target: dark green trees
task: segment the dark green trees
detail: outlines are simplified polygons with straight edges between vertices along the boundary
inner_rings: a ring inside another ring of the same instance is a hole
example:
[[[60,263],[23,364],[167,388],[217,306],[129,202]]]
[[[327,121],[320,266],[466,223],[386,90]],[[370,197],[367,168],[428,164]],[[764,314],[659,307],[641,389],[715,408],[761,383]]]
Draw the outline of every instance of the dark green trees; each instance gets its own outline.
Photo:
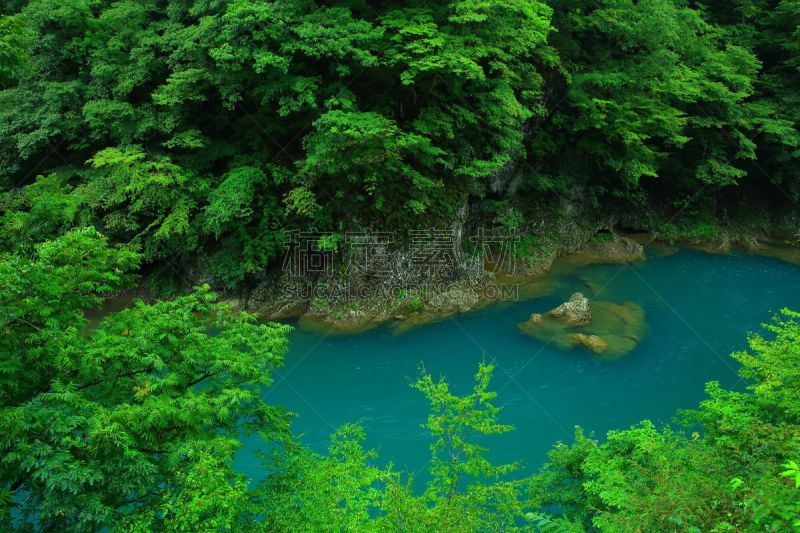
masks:
[[[543,174],[535,178],[537,187],[546,189],[576,183],[590,187],[601,198],[614,197],[644,203],[639,209],[647,212],[647,194],[675,201],[686,195],[711,196],[741,182],[766,182],[773,178],[770,158],[755,162],[760,144],[779,145],[784,157],[790,157],[800,142],[795,122],[785,120],[777,108],[760,101],[761,60],[748,41],[727,36],[723,27],[711,25],[702,12],[683,1],[667,0],[628,1],[624,0],[555,0],[552,43],[557,48],[568,82],[548,124],[538,131],[531,145],[551,164],[540,164]]]
[[[38,175],[54,175],[81,214],[75,223],[94,225],[116,242],[141,243],[147,264],[191,263],[222,286],[230,288],[259,276],[280,256],[281,231],[289,227],[337,231],[380,225],[388,230],[439,224],[447,225],[467,200],[489,196],[527,206],[547,192],[562,194],[577,188],[606,209],[682,209],[689,203],[714,218],[720,196],[735,201],[757,194],[784,199],[797,188],[793,170],[798,154],[796,5],[789,0],[696,4],[678,0],[552,0],[322,3],[311,1],[134,2],[33,0],[21,3],[0,27],[0,186],[5,191],[32,183]]]
[[[28,68],[0,96],[0,181],[6,189],[30,183],[37,174],[56,173],[66,193],[74,197],[83,217],[117,242],[141,243],[147,263],[204,258],[203,268],[228,288],[265,269],[280,253],[281,231],[289,226],[339,230],[378,223],[396,228],[448,220],[470,194],[483,194],[488,179],[525,154],[523,127],[530,118],[544,114],[542,69],[557,62],[548,42],[551,9],[537,0],[477,2],[405,2],[390,7],[356,2],[333,6],[304,1],[246,2],[108,2],[33,0],[22,9],[24,16],[3,19],[12,38],[21,26],[35,37]],[[19,39],[12,39],[14,58],[23,53]]]

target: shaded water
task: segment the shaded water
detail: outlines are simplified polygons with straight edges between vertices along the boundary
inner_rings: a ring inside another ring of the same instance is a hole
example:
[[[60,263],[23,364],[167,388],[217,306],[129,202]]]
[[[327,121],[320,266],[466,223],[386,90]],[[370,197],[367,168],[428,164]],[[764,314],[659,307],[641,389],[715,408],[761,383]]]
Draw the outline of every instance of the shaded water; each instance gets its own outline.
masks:
[[[499,393],[496,402],[504,408],[499,421],[515,425],[516,431],[486,440],[495,461],[523,460],[528,472],[536,471],[555,441],[570,441],[576,424],[602,438],[609,429],[622,429],[645,418],[667,423],[678,409],[695,407],[704,396],[704,383],[715,379],[725,387],[742,389],[745,385],[736,375],[737,363],[727,355],[746,346],[746,332],[755,331],[781,307],[800,307],[800,267],[774,259],[747,255],[713,255],[684,250],[669,256],[650,256],[646,262],[634,265],[592,265],[554,276],[553,289],[545,297],[494,306],[398,334],[387,326],[353,336],[327,336],[297,329],[291,336],[292,346],[274,386],[263,393],[269,403],[281,404],[299,415],[292,426],[303,442],[318,451],[324,451],[333,428],[347,422],[360,422],[367,432],[367,446],[378,449],[381,464],[391,461],[399,468],[424,475],[429,453],[429,437],[420,427],[428,413],[423,395],[408,386],[419,374],[420,363],[432,374],[446,376],[457,393],[468,393],[476,367],[482,359],[493,359],[497,366],[492,387]],[[577,289],[594,298],[615,302],[632,301],[644,310],[647,331],[634,351],[614,360],[599,358],[580,347],[568,351],[524,335],[517,327],[533,313],[543,313],[564,301]],[[248,440],[238,459],[239,468],[255,479],[263,476],[263,467],[252,453],[255,440]]]

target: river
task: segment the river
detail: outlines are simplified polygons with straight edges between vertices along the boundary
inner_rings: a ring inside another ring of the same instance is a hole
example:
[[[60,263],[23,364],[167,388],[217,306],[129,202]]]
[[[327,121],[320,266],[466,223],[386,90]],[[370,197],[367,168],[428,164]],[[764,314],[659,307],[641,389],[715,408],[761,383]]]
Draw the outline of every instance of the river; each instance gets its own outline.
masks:
[[[737,377],[737,363],[727,354],[746,348],[746,337],[782,307],[800,307],[800,267],[777,259],[744,254],[717,255],[688,250],[662,255],[648,249],[648,261],[632,265],[594,265],[552,275],[551,291],[541,297],[489,306],[476,311],[397,333],[389,325],[348,337],[296,329],[291,335],[291,348],[284,367],[275,373],[276,384],[262,393],[268,403],[281,404],[298,415],[292,427],[304,443],[317,451],[325,451],[333,428],[348,422],[360,422],[367,432],[367,446],[378,450],[380,463],[393,462],[396,467],[424,479],[429,453],[429,435],[420,427],[427,415],[427,404],[422,395],[408,384],[419,375],[421,365],[434,376],[445,375],[456,392],[467,393],[480,360],[493,360],[496,366],[492,387],[499,393],[495,403],[503,407],[499,421],[515,426],[515,431],[485,439],[494,461],[522,461],[527,472],[534,472],[546,459],[546,452],[558,441],[570,441],[577,424],[601,439],[609,429],[623,429],[644,419],[667,424],[678,410],[696,406],[704,397],[704,383],[715,379],[727,388],[742,389],[747,385]],[[645,311],[646,331],[636,349],[617,359],[600,358],[582,348],[567,351],[525,335],[516,327],[532,313],[548,311],[578,289],[591,298],[639,304]],[[248,439],[237,460],[238,468],[255,479],[263,476],[263,467],[253,454],[256,439]]]

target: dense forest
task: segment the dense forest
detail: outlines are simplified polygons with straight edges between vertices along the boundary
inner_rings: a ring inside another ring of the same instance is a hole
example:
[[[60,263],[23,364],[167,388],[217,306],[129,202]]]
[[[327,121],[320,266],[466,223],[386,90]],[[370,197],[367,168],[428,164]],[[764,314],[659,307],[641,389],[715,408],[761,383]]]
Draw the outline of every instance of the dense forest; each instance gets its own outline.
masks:
[[[599,209],[626,214],[632,228],[688,232],[736,216],[762,228],[775,222],[764,218],[764,206],[792,205],[800,192],[795,170],[800,152],[798,5],[792,0],[735,0],[730,2],[549,0],[410,2],[34,0],[5,2],[0,44],[0,185],[4,193],[1,231],[4,241],[22,247],[60,234],[72,227],[94,226],[115,243],[136,244],[151,269],[168,262],[181,270],[202,261],[207,280],[220,289],[253,282],[281,260],[285,228],[340,232],[367,227],[395,229],[448,223],[465,202],[485,201],[489,217],[519,224],[538,200],[576,194]]]
[[[491,361],[477,368],[474,389],[463,395],[424,371],[412,385],[430,401],[431,478],[423,487],[363,447],[364,430],[348,424],[332,435],[328,454],[309,451],[290,431],[291,413],[260,398],[287,349],[288,326],[263,322],[220,301],[215,292],[250,288],[281,268],[287,230],[315,230],[337,235],[366,228],[400,230],[450,225],[466,209],[484,223],[526,233],[545,207],[568,199],[607,215],[620,227],[673,237],[711,238],[725,225],[797,238],[800,152],[800,0],[453,0],[449,1],[191,0],[5,0],[0,8],[0,516],[2,530],[465,531],[785,531],[800,528],[800,316],[786,309],[735,358],[750,389],[734,392],[709,382],[705,401],[664,428],[647,421],[599,439],[577,431],[573,442],[554,446],[548,463],[534,476],[517,476],[518,464],[493,464],[482,446],[510,430],[493,402]],[[146,282],[179,296],[144,302],[90,321],[103,299]],[[266,479],[254,484],[232,466],[242,435],[258,435],[264,442]]]

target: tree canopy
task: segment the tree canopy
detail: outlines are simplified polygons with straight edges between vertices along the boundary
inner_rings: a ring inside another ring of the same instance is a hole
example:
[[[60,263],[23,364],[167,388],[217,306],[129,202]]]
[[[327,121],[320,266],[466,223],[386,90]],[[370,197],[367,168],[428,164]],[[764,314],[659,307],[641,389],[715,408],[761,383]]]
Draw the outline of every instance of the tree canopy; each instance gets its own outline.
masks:
[[[10,3],[0,25],[0,188],[5,208],[4,227],[56,200],[69,203],[69,220],[48,228],[48,238],[77,225],[96,227],[114,242],[141,245],[146,265],[174,264],[199,269],[219,288],[231,288],[257,280],[280,260],[282,231],[288,228],[338,232],[374,227],[391,230],[449,223],[466,202],[488,197],[525,208],[539,198],[577,191],[611,211],[684,209],[688,203],[714,217],[761,192],[786,202],[796,197],[798,147],[797,5],[791,0],[692,3],[684,0],[531,0],[418,2],[200,1],[29,0]]]

